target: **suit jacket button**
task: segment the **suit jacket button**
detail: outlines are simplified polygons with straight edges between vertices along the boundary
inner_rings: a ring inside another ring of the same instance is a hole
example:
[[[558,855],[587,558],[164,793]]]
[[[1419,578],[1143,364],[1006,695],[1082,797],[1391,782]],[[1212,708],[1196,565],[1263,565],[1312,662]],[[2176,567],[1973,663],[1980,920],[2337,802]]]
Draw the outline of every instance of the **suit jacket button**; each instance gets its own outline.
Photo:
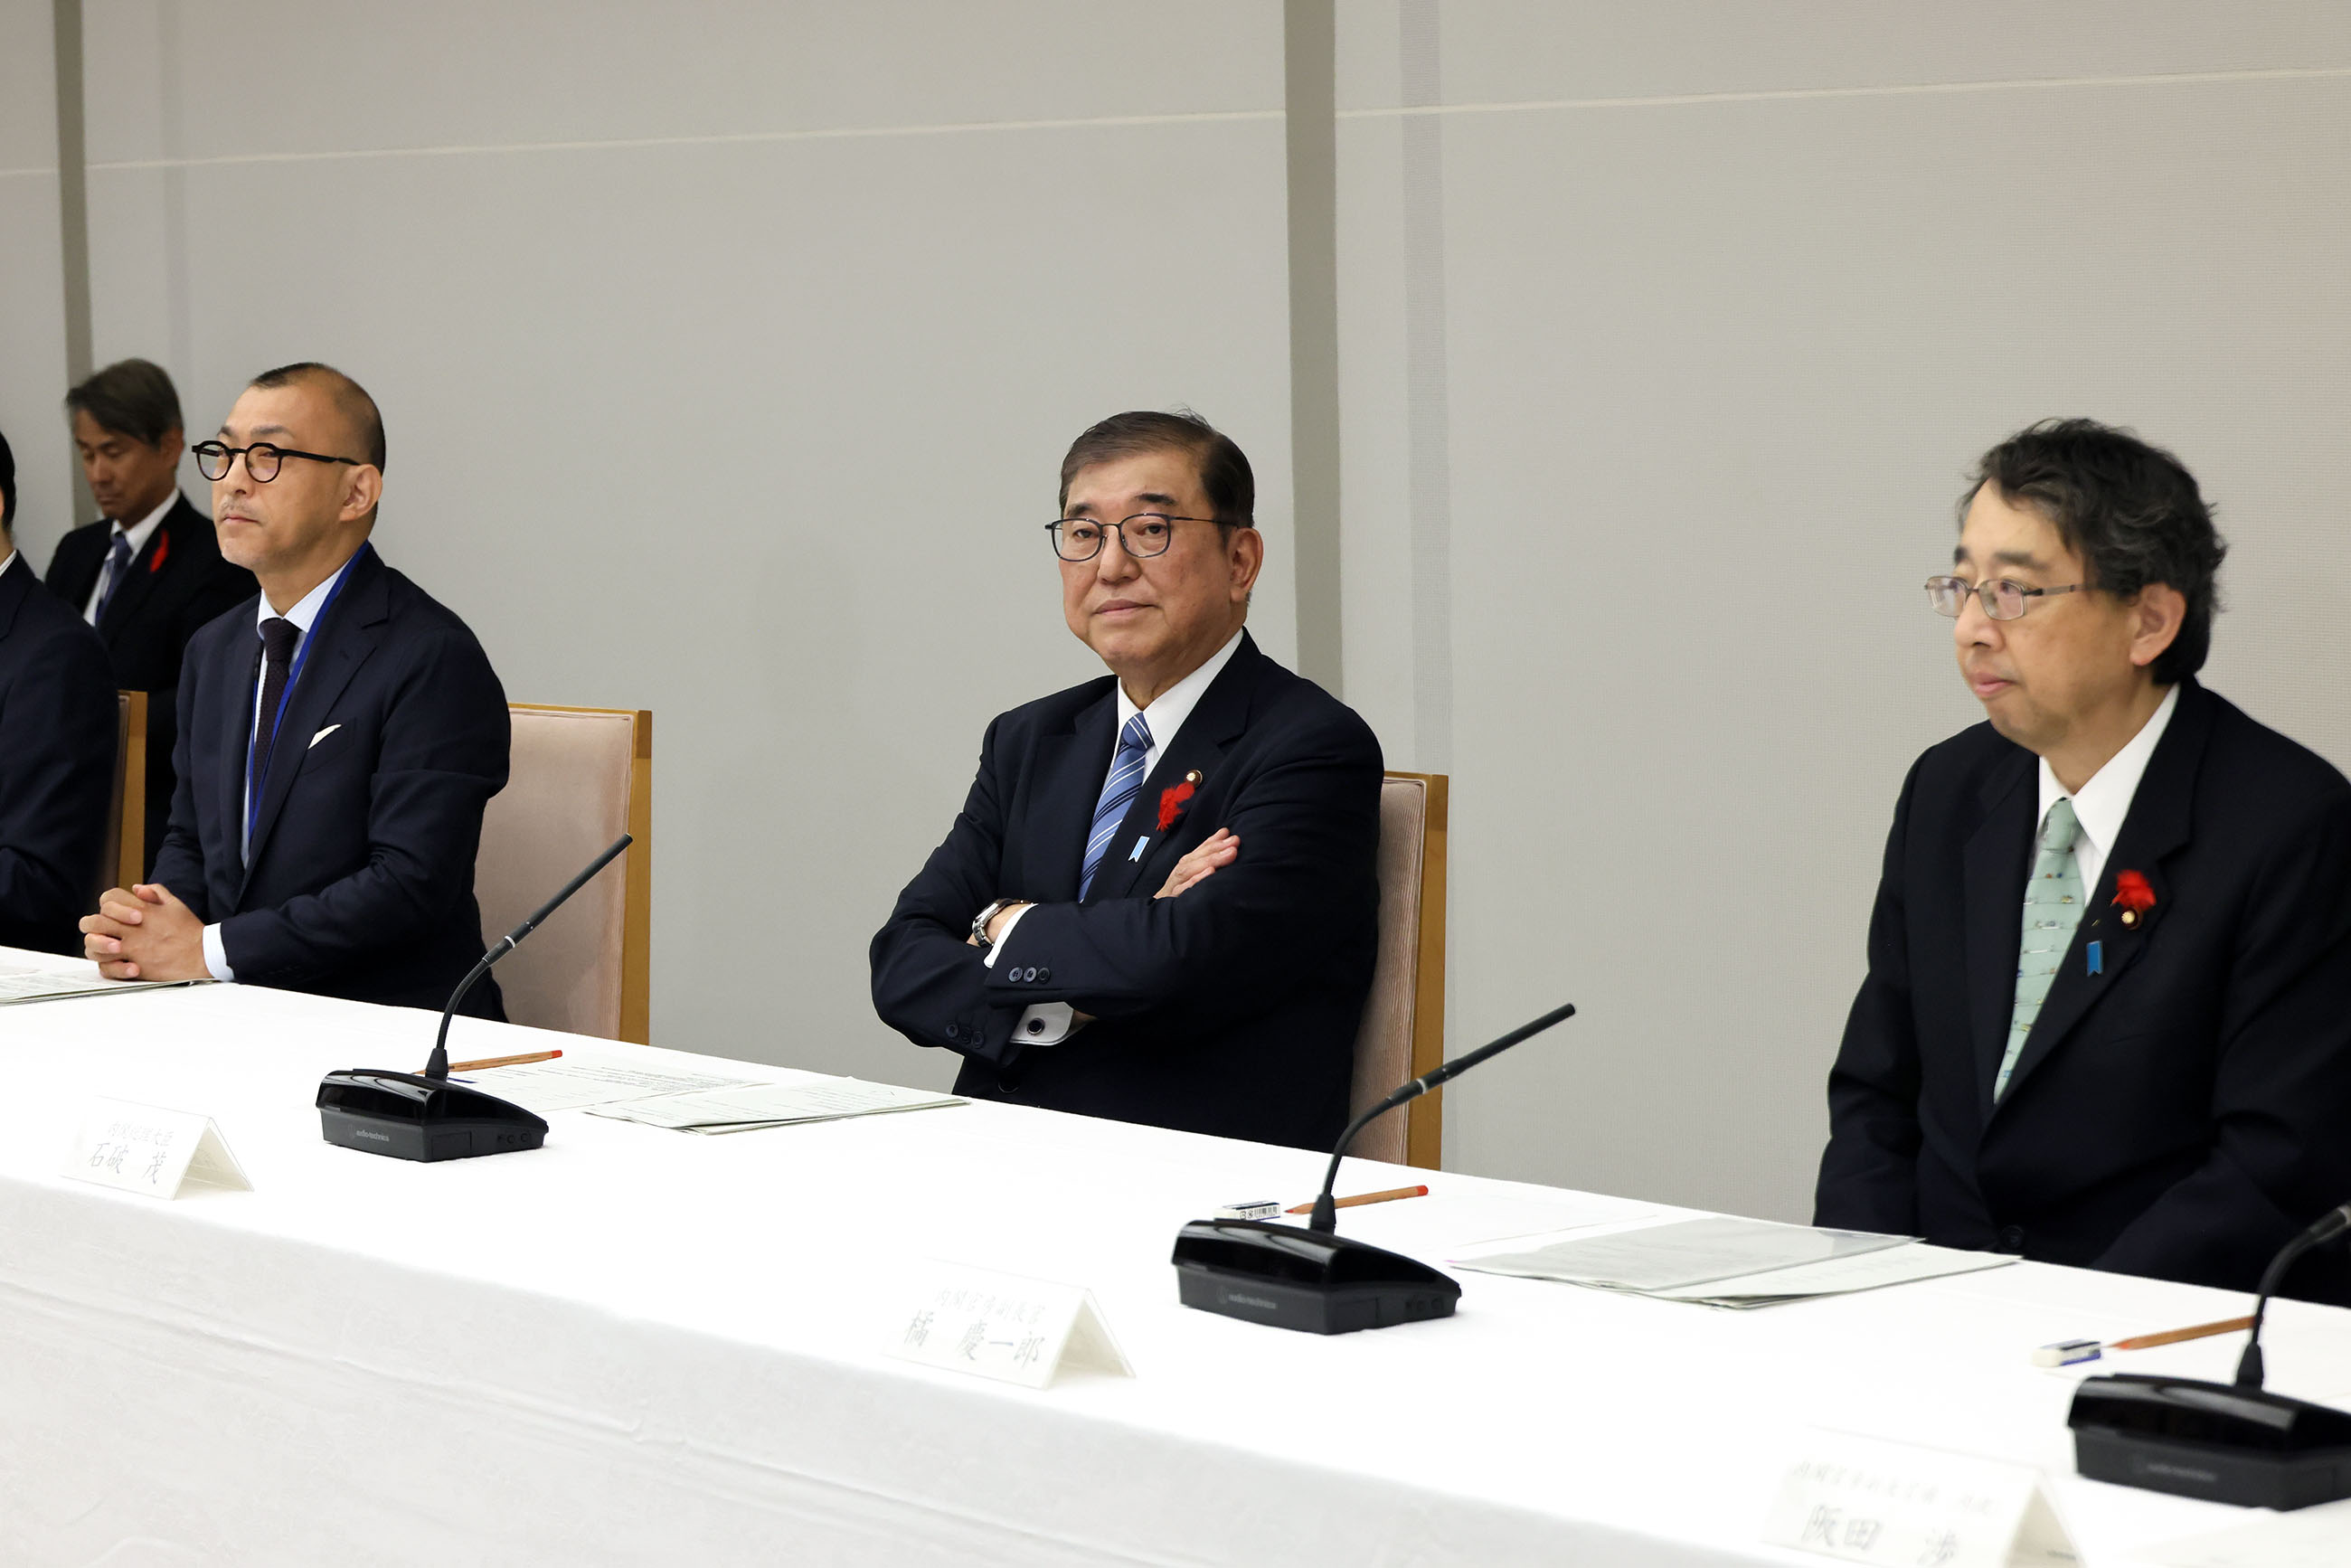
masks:
[[[1050,982],[1052,975],[1050,967],[1040,967],[1032,971],[1035,978],[1040,982]]]
[[[1039,977],[1039,971],[1037,967],[1031,967],[1026,969],[1023,976],[1025,982],[1036,982]]]
[[[2008,1226],[2000,1232],[2000,1250],[2019,1255],[2023,1251],[2026,1239],[2024,1230],[2021,1227]]]
[[[1031,1034],[1041,1034],[1046,1027],[1043,1019],[1030,1019],[1027,1024],[1028,1031]]]
[[[949,1024],[946,1029],[945,1032],[947,1039],[953,1040],[960,1038],[960,1030],[958,1025]]]

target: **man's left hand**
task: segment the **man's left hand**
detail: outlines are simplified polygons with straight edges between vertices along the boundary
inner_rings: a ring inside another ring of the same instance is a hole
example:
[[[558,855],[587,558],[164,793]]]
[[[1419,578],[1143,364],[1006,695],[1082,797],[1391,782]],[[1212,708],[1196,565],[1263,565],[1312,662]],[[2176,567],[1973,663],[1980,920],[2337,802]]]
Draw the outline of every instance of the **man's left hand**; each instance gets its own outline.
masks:
[[[204,956],[203,922],[177,897],[162,884],[139,884],[130,889],[111,889],[102,896],[99,913],[82,918],[86,956],[99,963],[102,974],[110,978],[160,981],[208,978],[210,973]]]

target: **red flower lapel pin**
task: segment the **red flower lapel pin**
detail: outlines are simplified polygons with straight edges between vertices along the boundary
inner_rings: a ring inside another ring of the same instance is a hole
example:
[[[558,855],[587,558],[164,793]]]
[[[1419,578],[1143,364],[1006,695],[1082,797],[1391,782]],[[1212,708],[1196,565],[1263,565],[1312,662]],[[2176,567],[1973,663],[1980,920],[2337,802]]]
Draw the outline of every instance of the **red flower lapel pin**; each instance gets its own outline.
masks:
[[[168,556],[170,541],[169,530],[159,530],[154,551],[151,558],[148,569],[151,575],[158,572]]]
[[[1182,782],[1164,790],[1160,799],[1155,831],[1165,833],[1180,819],[1186,803],[1192,799],[1203,776],[1196,770],[1188,772]]]
[[[2121,908],[2119,922],[2126,927],[2136,927],[2157,903],[2155,893],[2143,873],[2135,870],[2124,870],[2116,873],[2115,895],[2111,902]]]

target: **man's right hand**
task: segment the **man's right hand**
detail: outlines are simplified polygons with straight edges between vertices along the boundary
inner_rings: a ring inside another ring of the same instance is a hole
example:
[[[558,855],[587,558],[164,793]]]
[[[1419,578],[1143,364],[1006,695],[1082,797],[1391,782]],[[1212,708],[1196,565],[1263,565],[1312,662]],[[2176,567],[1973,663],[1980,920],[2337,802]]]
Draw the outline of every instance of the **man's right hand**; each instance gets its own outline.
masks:
[[[1171,898],[1180,894],[1236,858],[1239,841],[1229,830],[1220,828],[1180,859],[1172,869],[1164,885],[1154,897]]]

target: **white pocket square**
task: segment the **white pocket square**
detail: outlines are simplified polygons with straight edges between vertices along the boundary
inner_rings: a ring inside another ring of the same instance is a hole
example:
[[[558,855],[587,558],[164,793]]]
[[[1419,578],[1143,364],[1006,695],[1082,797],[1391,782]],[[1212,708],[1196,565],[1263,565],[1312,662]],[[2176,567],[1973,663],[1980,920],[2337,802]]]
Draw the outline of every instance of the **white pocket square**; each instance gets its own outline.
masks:
[[[308,744],[309,747],[315,747],[319,743],[342,727],[339,723],[323,727],[316,733]]]

